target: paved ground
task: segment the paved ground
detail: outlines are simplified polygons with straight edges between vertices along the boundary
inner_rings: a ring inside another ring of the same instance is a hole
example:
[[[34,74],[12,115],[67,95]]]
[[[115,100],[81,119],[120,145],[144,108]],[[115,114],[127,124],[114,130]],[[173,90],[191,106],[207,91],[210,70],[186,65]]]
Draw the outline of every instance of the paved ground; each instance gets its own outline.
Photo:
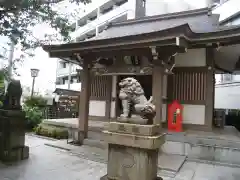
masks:
[[[26,141],[30,148],[30,159],[22,162],[18,164],[13,165],[9,167],[3,166],[0,169],[0,180],[54,180],[52,179],[61,180],[89,180],[98,179],[106,173],[106,165],[101,163],[95,162],[72,155],[68,152],[64,151],[54,148],[43,145],[48,140],[41,139],[34,137],[27,137]]]
[[[30,159],[14,165],[8,167],[0,164],[0,180],[54,180],[52,179],[61,180],[97,180],[106,173],[106,163],[95,162],[99,160],[96,157],[95,161],[88,160],[88,158],[84,156],[78,156],[77,154],[71,153],[68,151],[61,150],[43,145],[49,141],[49,140],[37,138],[38,137],[27,136],[26,142],[30,147]],[[232,180],[240,180],[240,168],[236,168],[219,166],[208,164],[192,162],[185,162],[181,169],[174,178],[164,177],[164,180]],[[91,149],[79,147],[83,152],[88,150],[88,157],[91,153]]]

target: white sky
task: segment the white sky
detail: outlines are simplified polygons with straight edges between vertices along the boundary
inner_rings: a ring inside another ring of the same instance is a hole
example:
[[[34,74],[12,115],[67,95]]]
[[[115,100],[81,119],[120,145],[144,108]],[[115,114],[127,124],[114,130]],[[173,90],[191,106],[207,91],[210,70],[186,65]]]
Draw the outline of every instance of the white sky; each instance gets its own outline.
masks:
[[[39,48],[34,51],[35,55],[35,57],[30,59],[26,59],[23,65],[23,67],[19,69],[19,71],[21,75],[20,80],[23,85],[31,87],[32,79],[30,73],[30,69],[32,68],[36,68],[40,69],[39,76],[37,77],[35,86],[36,90],[38,89],[42,92],[43,92],[48,89],[49,90],[54,90],[55,86],[56,74],[57,60],[52,58],[49,58],[47,53],[45,52],[40,48]],[[206,4],[206,0],[162,0],[164,1],[173,3],[177,1],[180,2],[180,1],[184,1],[190,4],[191,7],[200,8],[204,7]],[[35,27],[33,31],[36,36],[43,36],[44,32],[52,31],[45,25],[37,25],[39,26]],[[71,12],[75,8],[76,10],[76,6],[68,6],[66,3],[62,3],[61,7],[61,11],[64,12]],[[90,6],[95,6],[100,3],[107,0],[92,0],[92,5]],[[5,44],[6,43],[4,38],[0,37],[0,45]],[[161,0],[147,0],[147,3],[153,3]],[[14,53],[17,57],[18,52]],[[0,50],[1,50],[1,46],[0,46]]]

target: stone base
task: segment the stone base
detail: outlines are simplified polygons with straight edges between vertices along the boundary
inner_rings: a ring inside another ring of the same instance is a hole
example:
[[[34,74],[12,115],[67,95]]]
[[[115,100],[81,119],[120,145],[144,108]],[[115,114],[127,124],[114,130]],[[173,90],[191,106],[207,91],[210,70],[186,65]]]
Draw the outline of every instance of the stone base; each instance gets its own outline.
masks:
[[[15,148],[8,151],[5,151],[2,156],[1,159],[2,162],[15,162],[27,159],[29,158],[29,148],[28,146],[24,146],[24,147]]]
[[[109,144],[108,153],[108,162],[107,171],[108,177],[109,179],[128,180],[138,180],[155,179],[157,175],[158,161],[158,149],[144,149],[113,144]]]
[[[29,158],[29,147],[25,146],[25,130],[26,124],[25,113],[20,110],[2,110],[1,108],[0,113],[0,160],[4,162],[11,162],[18,161]]]
[[[159,134],[159,125],[145,125],[122,123],[116,122],[114,123],[110,123],[107,131],[104,131],[105,139],[108,143],[108,155],[107,176],[100,179],[115,180],[151,180],[162,179],[157,177],[158,161],[158,153],[160,146],[165,142],[164,135]]]
[[[111,180],[113,179],[109,179],[108,176],[109,175],[106,175],[102,177],[101,176],[100,180]],[[159,177],[158,177],[154,180],[163,180],[163,178]]]

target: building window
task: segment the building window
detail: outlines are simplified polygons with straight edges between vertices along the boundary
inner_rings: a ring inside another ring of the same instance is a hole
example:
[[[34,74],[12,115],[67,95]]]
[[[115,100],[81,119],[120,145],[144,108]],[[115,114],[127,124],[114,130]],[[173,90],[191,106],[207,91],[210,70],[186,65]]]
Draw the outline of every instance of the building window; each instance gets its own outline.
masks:
[[[68,77],[64,77],[63,80],[63,84],[68,84]]]
[[[78,83],[78,79],[77,76],[73,76],[72,78],[71,76],[71,83]]]
[[[232,74],[223,74],[222,77],[221,82],[224,83],[228,82],[232,82],[233,76],[232,78]]]
[[[229,0],[220,0],[220,5],[221,4],[222,4],[228,1]],[[219,1],[219,0],[218,0],[218,1]]]
[[[93,21],[98,18],[96,17],[98,16],[92,16],[94,17],[89,17],[89,20]]]
[[[67,63],[65,61],[63,64],[63,68],[67,68]]]
[[[100,13],[105,14],[109,12],[113,9],[113,6],[110,7],[103,10],[102,11],[102,12]]]
[[[122,0],[124,1],[116,2],[116,4],[114,5],[119,6],[120,6],[126,3],[127,2],[129,1],[127,0]]]
[[[146,0],[142,0],[142,4],[143,2],[142,6],[145,7],[146,5]]]

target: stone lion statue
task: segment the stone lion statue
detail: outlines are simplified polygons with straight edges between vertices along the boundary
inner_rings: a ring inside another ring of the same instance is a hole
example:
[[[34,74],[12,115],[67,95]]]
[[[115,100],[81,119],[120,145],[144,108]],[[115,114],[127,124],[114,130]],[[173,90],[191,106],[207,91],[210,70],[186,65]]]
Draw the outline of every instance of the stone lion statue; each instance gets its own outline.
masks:
[[[137,124],[153,124],[153,118],[154,118],[156,114],[155,105],[152,104],[152,96],[148,101],[144,95],[144,91],[141,85],[136,79],[129,77],[124,79],[119,83],[120,88],[119,97],[122,102],[123,112],[118,119],[119,122],[125,122]]]
[[[21,84],[19,80],[11,80],[8,85],[7,88],[4,100],[3,109],[20,110],[21,108],[21,104],[20,102],[22,94],[22,89]]]

